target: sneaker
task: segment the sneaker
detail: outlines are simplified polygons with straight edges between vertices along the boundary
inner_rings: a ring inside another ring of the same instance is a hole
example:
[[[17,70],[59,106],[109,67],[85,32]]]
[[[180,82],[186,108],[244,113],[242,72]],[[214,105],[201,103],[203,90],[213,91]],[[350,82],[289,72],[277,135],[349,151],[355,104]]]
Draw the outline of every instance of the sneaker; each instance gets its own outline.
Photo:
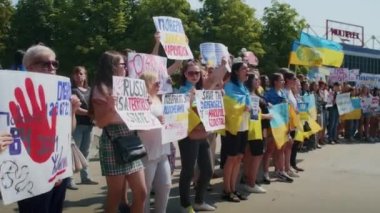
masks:
[[[90,179],[85,179],[81,181],[81,184],[86,185],[98,185],[98,182],[96,182]]]
[[[216,208],[204,202],[202,204],[198,204],[196,203],[193,205],[193,209],[196,211],[215,211],[216,209]]]
[[[67,188],[67,189],[74,190],[78,190],[78,188],[75,183],[74,180],[72,180],[68,183]]]
[[[240,202],[239,196],[238,198],[234,193],[229,193],[223,192],[222,197],[223,200],[231,202]]]
[[[288,176],[293,177],[291,178],[296,178],[301,177],[293,171],[291,170],[290,170],[286,172]]]
[[[248,196],[237,191],[236,191],[232,194],[234,194],[241,200],[248,200]]]
[[[304,169],[297,166],[292,166],[292,168],[298,172],[303,172],[304,170]]]
[[[266,193],[267,191],[263,188],[260,186],[256,184],[255,183],[254,187],[249,186],[248,184],[244,184],[243,187],[245,190],[246,191],[250,193]]]
[[[290,177],[284,172],[276,172],[277,176],[278,177],[280,181],[291,183],[293,182],[293,179]]]
[[[271,182],[270,178],[268,173],[264,174],[263,177],[262,184],[264,184],[269,185]]]
[[[191,205],[185,208],[183,207],[182,206],[180,212],[183,213],[196,213]]]

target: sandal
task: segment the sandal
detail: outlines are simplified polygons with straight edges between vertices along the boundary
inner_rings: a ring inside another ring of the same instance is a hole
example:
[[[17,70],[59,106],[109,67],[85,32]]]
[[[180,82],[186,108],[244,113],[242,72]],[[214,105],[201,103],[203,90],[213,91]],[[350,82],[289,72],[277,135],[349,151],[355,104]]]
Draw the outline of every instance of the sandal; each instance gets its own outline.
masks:
[[[233,202],[240,202],[240,200],[238,196],[236,194],[232,193],[223,192],[222,199],[226,201]]]
[[[232,194],[234,194],[241,200],[248,200],[248,196],[241,193],[237,191],[236,191]]]

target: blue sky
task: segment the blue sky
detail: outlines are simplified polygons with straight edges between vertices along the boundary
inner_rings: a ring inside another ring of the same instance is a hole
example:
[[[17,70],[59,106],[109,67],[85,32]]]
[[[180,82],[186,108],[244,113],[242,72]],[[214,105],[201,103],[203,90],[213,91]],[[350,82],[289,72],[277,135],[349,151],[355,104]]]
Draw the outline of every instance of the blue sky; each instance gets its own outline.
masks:
[[[320,36],[324,36],[325,34],[326,19],[349,23],[364,26],[364,40],[366,41],[374,34],[380,41],[380,25],[378,22],[380,19],[380,0],[280,0],[280,2],[284,2],[289,4],[294,8],[295,8],[300,15],[307,20],[313,30]],[[271,5],[271,0],[244,0],[248,5],[256,9],[256,18],[262,18],[264,8]],[[189,1],[193,8],[197,8],[201,7],[201,3],[197,0],[189,0]],[[336,26],[336,28],[347,30],[353,30],[342,26]],[[367,46],[373,46],[370,41]]]

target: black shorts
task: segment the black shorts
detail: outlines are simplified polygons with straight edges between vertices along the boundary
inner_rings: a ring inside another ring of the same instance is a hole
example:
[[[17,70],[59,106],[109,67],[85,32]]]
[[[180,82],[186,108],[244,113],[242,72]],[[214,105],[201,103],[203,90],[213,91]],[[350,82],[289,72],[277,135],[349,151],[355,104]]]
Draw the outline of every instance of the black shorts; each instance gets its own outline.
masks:
[[[265,144],[263,140],[252,140],[248,141],[248,147],[253,157],[254,156],[260,156],[264,154],[264,150]]]
[[[237,133],[237,135],[233,135],[227,131],[226,132],[226,136],[224,137],[222,137],[223,143],[222,141],[223,151],[224,149],[226,155],[229,156],[235,156],[240,154],[244,154],[246,145],[248,141],[248,131],[240,132]]]

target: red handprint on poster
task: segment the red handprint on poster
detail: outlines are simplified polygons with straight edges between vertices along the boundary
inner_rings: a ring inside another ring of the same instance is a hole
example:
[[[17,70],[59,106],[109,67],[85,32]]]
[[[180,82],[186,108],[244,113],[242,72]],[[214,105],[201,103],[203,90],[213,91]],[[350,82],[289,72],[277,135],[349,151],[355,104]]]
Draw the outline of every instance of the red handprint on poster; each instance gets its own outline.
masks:
[[[43,87],[39,84],[38,91],[40,106],[38,104],[33,83],[30,78],[26,78],[25,83],[26,91],[30,101],[31,109],[31,114],[29,111],[24,93],[20,87],[17,87],[14,92],[16,100],[9,102],[9,107],[17,129],[19,130],[22,141],[29,155],[34,162],[39,163],[44,163],[49,159],[55,148],[56,132],[57,107],[54,107],[51,116],[52,118],[50,126],[48,120],[47,105],[45,101],[45,95]]]

